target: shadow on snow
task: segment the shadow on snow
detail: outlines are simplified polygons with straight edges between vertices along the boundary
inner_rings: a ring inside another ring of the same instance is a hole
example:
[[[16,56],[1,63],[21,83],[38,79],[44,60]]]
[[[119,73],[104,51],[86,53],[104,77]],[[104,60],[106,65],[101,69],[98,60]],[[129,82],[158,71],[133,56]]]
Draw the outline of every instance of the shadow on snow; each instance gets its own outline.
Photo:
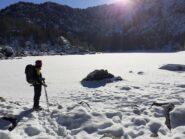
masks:
[[[16,119],[16,127],[17,125],[23,118],[27,118],[28,119],[32,117],[31,113],[34,111],[32,109],[28,109],[28,110],[23,111],[20,113],[18,114],[20,115],[11,116],[13,115],[9,116],[7,115],[5,116],[0,118],[0,130],[6,130],[10,128],[12,128],[13,125],[10,126],[11,122],[8,120],[4,120],[7,119]],[[13,128],[15,128],[14,126]]]
[[[81,81],[81,83],[83,87],[92,88],[96,88],[104,86],[108,83],[111,83],[111,81],[106,79],[98,81]]]

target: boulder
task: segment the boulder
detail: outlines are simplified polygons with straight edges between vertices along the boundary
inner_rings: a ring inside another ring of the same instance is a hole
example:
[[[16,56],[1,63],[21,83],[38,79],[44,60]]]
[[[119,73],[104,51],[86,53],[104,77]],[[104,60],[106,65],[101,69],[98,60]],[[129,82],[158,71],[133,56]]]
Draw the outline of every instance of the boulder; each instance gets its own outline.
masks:
[[[180,72],[185,71],[185,65],[177,64],[167,64],[162,66],[158,69],[160,69],[172,71],[179,71]]]
[[[172,116],[170,116],[170,112],[175,108],[175,105],[172,103],[159,103],[155,102],[151,105],[154,106],[160,106],[164,108],[164,114],[166,118],[166,119],[165,123],[167,127],[171,130],[172,126],[172,121],[171,123],[172,119],[171,121]]]
[[[5,102],[6,100],[2,97],[0,97],[0,102]]]
[[[185,108],[183,104],[182,106],[176,107],[170,114],[171,124],[172,128],[175,128],[179,126],[185,126],[185,117],[184,119],[185,115]]]
[[[85,81],[97,81],[107,79],[113,78],[115,76],[109,73],[107,72],[109,71],[105,70],[101,69],[102,70],[95,70],[87,75],[87,77],[82,80]]]
[[[112,74],[107,71],[107,70],[102,69],[100,70],[95,70],[87,75],[81,82],[83,86],[91,88],[94,88],[106,85],[107,83],[116,82],[114,81],[119,81],[123,80],[120,76],[116,77]]]
[[[3,56],[10,57],[14,55],[14,50],[11,48],[13,47],[5,46],[1,49],[1,53],[5,55]]]

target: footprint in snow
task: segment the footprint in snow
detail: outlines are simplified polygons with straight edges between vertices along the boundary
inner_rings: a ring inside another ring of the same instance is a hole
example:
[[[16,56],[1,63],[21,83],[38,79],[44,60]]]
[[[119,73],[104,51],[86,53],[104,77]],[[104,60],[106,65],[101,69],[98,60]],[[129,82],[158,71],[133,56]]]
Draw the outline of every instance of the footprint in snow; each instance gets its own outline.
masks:
[[[25,133],[29,136],[34,136],[40,134],[41,131],[37,128],[35,127],[29,126],[31,127],[26,127],[25,129]]]

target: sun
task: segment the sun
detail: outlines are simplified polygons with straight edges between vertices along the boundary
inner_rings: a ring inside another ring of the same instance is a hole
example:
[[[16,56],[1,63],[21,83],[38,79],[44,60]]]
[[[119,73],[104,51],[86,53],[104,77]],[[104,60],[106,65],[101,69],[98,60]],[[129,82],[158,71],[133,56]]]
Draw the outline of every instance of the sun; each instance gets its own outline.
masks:
[[[131,5],[132,4],[132,0],[111,0],[114,2],[118,3],[122,5]]]

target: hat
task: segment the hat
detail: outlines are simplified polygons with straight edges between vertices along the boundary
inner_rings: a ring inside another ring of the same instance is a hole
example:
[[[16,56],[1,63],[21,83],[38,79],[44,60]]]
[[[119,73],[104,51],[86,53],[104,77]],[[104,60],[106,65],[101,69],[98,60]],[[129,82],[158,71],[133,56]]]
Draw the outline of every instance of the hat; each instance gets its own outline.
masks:
[[[42,61],[40,60],[36,60],[35,63],[36,68],[37,67],[41,67],[42,65]]]

